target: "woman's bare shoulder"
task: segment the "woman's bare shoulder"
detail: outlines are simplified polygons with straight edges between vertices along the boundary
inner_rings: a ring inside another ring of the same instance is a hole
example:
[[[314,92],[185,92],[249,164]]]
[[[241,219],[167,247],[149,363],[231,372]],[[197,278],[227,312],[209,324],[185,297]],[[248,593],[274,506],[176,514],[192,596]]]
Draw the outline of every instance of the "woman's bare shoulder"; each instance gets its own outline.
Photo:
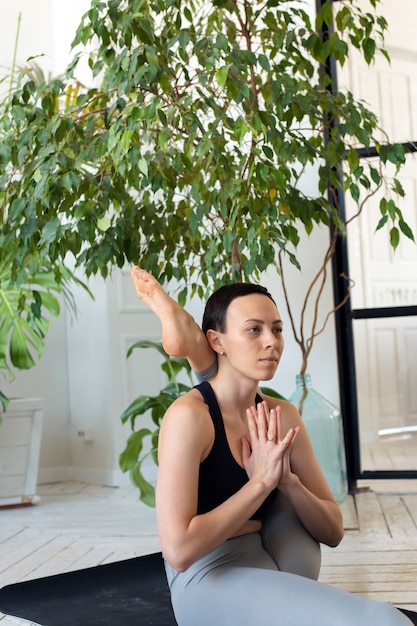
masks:
[[[205,456],[211,447],[214,436],[214,429],[207,405],[198,390],[192,389],[174,401],[168,409],[162,421],[160,433],[160,444],[168,440],[172,449],[173,441],[180,446],[191,445],[194,450],[201,456]]]
[[[199,414],[201,411],[208,412],[208,408],[200,392],[195,388],[194,388],[186,393],[180,396],[172,403],[167,412],[175,412],[179,411],[181,412],[192,413],[196,410]]]
[[[171,423],[187,427],[187,422],[190,422],[190,427],[194,427],[201,428],[204,423],[211,423],[208,407],[201,395],[197,389],[193,389],[176,399],[170,406],[166,412],[162,423],[164,428],[171,427]]]

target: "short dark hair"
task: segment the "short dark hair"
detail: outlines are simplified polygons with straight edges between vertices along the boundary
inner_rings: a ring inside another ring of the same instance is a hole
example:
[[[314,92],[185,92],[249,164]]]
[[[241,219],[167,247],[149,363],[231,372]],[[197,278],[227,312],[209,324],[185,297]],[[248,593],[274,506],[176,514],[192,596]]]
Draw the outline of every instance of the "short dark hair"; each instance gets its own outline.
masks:
[[[202,331],[206,334],[208,329],[215,330],[224,333],[226,329],[226,317],[229,305],[234,299],[248,295],[254,294],[258,294],[266,296],[275,304],[276,304],[272,296],[266,288],[260,285],[249,283],[233,283],[222,286],[218,289],[208,298],[203,315],[202,326]]]

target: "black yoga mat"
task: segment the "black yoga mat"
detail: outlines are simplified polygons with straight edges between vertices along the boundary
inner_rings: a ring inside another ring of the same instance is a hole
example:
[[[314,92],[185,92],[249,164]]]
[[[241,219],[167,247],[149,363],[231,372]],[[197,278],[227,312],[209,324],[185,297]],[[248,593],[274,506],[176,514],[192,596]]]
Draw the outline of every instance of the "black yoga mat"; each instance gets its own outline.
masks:
[[[82,570],[10,585],[0,589],[0,612],[32,621],[44,626],[114,626],[177,626],[173,614],[161,554],[156,553],[145,556]],[[403,610],[413,624],[417,625],[417,613]]]
[[[118,562],[15,584],[0,589],[0,611],[6,614],[33,621],[45,626],[177,626],[172,610],[161,553],[149,555]]]

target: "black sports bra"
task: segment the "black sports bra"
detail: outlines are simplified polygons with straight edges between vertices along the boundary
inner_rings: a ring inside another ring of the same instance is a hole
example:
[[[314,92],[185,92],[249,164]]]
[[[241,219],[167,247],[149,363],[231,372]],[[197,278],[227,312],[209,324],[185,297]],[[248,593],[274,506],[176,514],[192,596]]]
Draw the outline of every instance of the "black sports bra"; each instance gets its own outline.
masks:
[[[194,387],[200,392],[208,406],[215,430],[215,436],[212,448],[206,459],[200,464],[198,492],[198,504],[197,513],[201,514],[212,510],[237,492],[248,480],[247,472],[237,462],[233,456],[228,443],[222,415],[214,392],[209,382],[205,381]],[[267,498],[251,519],[260,519],[264,508],[277,494],[276,488]],[[255,400],[256,404],[263,400],[257,393]]]

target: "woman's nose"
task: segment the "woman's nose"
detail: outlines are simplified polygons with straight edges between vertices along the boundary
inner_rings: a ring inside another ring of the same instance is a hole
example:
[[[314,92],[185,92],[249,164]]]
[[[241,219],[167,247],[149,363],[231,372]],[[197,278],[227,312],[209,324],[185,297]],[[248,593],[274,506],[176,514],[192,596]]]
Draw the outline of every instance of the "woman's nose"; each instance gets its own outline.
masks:
[[[278,345],[279,341],[279,336],[276,331],[269,331],[268,329],[266,336],[266,343],[267,347],[271,346],[275,346]]]

